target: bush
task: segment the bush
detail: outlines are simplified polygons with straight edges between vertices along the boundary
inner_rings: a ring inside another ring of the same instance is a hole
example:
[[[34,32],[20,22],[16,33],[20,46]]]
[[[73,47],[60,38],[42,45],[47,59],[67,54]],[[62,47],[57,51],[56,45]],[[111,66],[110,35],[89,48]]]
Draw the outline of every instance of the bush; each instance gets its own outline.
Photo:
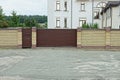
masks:
[[[40,23],[36,25],[37,28],[42,29],[47,29],[47,23],[41,24]]]
[[[84,24],[83,23],[82,28],[87,29],[89,28],[89,24]]]
[[[83,24],[82,27],[84,29],[98,29],[98,24],[96,23],[94,24]]]
[[[4,21],[0,20],[0,28],[7,28],[9,26],[7,21]]]
[[[92,26],[93,29],[98,29],[98,24],[97,23],[93,24],[93,28]]]

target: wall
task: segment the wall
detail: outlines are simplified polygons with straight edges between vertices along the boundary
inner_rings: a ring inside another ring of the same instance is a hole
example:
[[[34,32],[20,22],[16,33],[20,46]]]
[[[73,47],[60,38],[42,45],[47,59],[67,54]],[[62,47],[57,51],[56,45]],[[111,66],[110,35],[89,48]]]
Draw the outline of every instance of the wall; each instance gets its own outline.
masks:
[[[113,7],[112,10],[112,28],[115,29],[119,29],[120,23],[120,7],[119,6],[117,7]]]
[[[0,47],[21,47],[22,45],[22,34],[21,29],[0,29]]]
[[[112,30],[111,33],[111,47],[119,47],[120,45],[120,30]]]
[[[67,22],[68,20],[67,24],[68,28],[71,28],[71,0],[60,0],[60,11],[56,11],[56,1],[58,0],[48,0],[48,28],[51,29],[55,29],[56,27],[56,18],[59,17],[60,17],[60,27],[63,28],[64,28],[64,18],[67,18]],[[69,11],[63,11],[65,10],[64,7],[64,2],[67,1],[68,3],[68,8],[67,6],[68,10]]]
[[[120,48],[120,30],[116,29],[118,30],[110,30],[110,28],[105,28],[107,29],[92,30],[86,30],[78,29],[77,36],[77,47],[80,48],[87,48],[85,47],[90,48],[117,48],[115,47]]]
[[[108,49],[113,48],[120,48],[120,29],[111,29],[108,27],[104,29],[91,30],[91,29],[88,30],[78,29],[76,35],[77,33],[77,47],[80,48],[108,48],[106,49],[110,48]],[[0,29],[0,48],[3,47],[11,47],[9,48],[13,47],[22,48],[22,29],[20,28],[18,29]],[[37,36],[36,33],[36,28],[32,28],[32,48],[35,48],[36,46],[37,41],[36,43]]]
[[[103,20],[103,27],[111,27],[113,29],[119,29],[120,23],[120,6],[116,6],[118,7],[112,7],[111,10],[112,14],[111,12],[111,17],[107,17],[107,13],[109,9],[108,9],[106,13],[102,13],[104,14],[102,15],[104,19]]]
[[[60,25],[61,29],[64,29],[64,18],[65,18],[69,19],[67,20],[68,22],[67,21],[68,25],[67,23],[68,26],[67,26],[70,30],[71,28],[72,26],[72,29],[77,29],[79,26],[79,19],[82,18],[86,18],[87,22],[88,23],[92,23],[92,0],[83,0],[83,1],[87,2],[86,3],[85,7],[86,11],[81,12],[80,7],[81,5],[80,4],[82,0],[53,0],[48,0],[48,28],[51,29],[55,29],[56,27],[56,18],[59,17],[60,17]],[[96,7],[98,3],[103,2],[109,1],[110,0],[103,1],[105,0],[94,0],[94,7]],[[60,1],[60,11],[56,11],[56,1]],[[64,2],[67,1],[68,3],[68,11],[64,11]],[[71,11],[71,1],[72,1],[72,14]],[[72,15],[72,21],[71,18],[71,13]],[[101,24],[100,22],[99,24]],[[100,26],[101,28],[101,25]]]

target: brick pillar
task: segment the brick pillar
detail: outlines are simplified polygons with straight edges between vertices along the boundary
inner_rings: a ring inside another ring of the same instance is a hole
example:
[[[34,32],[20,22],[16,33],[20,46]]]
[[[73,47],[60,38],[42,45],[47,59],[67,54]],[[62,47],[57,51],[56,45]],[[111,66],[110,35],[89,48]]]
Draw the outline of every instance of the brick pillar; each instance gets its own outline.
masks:
[[[111,35],[111,28],[109,27],[104,28],[106,29],[106,49],[110,49],[111,45],[110,41]]]
[[[33,27],[32,30],[32,48],[36,48],[36,27]]]
[[[82,28],[78,28],[77,31],[77,48],[82,48]]]
[[[22,48],[22,28],[18,28],[18,48]]]

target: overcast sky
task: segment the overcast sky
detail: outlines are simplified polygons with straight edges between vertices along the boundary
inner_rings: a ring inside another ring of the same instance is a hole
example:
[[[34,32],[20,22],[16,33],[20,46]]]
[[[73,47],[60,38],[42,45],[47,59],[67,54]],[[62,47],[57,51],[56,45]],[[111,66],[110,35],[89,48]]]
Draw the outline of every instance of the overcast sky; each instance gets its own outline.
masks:
[[[0,7],[1,5],[4,10],[4,12],[6,15],[10,15],[13,10],[17,12],[18,15],[47,15],[47,0],[0,0]]]

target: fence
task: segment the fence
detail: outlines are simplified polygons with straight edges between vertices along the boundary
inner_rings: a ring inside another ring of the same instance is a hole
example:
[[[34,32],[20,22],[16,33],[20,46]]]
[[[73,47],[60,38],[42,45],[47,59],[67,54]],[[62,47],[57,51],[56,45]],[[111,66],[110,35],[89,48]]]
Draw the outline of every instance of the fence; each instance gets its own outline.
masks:
[[[0,29],[0,47],[21,47],[22,45],[22,30],[20,29]]]
[[[75,47],[82,48],[105,48],[109,49],[114,48],[120,48],[120,30],[115,30],[108,28],[104,29],[99,29],[95,30],[89,29],[77,29],[76,33],[77,37],[77,39],[75,39],[77,43],[76,42],[77,46]],[[38,43],[37,37],[41,35],[39,35],[37,34],[37,30],[36,28],[32,28],[31,31],[31,37],[29,38],[28,36],[28,38],[24,36],[23,37],[23,32],[21,28],[17,28],[19,29],[0,29],[0,47],[16,47],[21,48],[25,45],[23,43],[23,41],[25,41],[24,43],[27,43],[28,41],[28,39],[32,38],[31,39],[31,47],[34,48],[37,46],[37,41]],[[72,36],[69,35],[70,39],[71,39]],[[54,32],[55,31],[57,30],[53,30],[53,34]],[[57,37],[59,38],[59,34]],[[26,35],[28,35],[27,32]],[[60,37],[61,39],[61,34]],[[25,38],[27,39],[22,39]],[[46,37],[45,35],[44,37]],[[47,40],[49,40],[48,38]]]
[[[87,30],[83,29],[82,31],[82,29],[78,29],[77,34],[77,47],[80,48],[108,48],[106,49],[111,48],[120,48],[120,30],[116,30],[110,29],[109,27],[105,29],[91,30],[93,29],[89,30],[91,29]]]

